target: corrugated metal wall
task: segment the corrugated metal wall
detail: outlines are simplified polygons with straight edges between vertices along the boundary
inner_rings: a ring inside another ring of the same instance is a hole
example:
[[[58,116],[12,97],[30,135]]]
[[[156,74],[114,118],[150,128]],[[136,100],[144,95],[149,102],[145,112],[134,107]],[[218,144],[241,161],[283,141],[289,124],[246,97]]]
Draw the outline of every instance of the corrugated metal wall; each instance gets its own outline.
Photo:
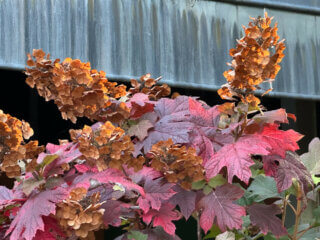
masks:
[[[319,5],[309,0],[311,12],[303,11],[304,6],[300,6],[302,12],[287,11],[283,8],[262,8],[263,1],[257,0],[254,7],[246,5],[246,1],[239,1],[162,0],[0,0],[0,67],[6,68],[23,69],[26,57],[26,53],[31,52],[33,48],[42,48],[53,56],[62,59],[68,56],[91,62],[93,67],[106,71],[110,77],[126,79],[139,76],[145,73],[152,73],[155,77],[162,75],[164,80],[172,85],[209,89],[216,89],[225,82],[221,73],[228,68],[225,63],[229,61],[228,50],[235,45],[235,39],[241,38],[242,24],[247,25],[248,17],[263,15],[264,10],[268,11],[269,15],[273,15],[279,23],[280,35],[286,39],[287,47],[285,59],[282,64],[282,68],[274,85],[275,89],[274,95],[320,99],[320,17],[317,12]],[[276,4],[274,0],[268,0],[269,5]],[[284,4],[289,1],[283,0]],[[291,3],[297,4],[296,0]]]

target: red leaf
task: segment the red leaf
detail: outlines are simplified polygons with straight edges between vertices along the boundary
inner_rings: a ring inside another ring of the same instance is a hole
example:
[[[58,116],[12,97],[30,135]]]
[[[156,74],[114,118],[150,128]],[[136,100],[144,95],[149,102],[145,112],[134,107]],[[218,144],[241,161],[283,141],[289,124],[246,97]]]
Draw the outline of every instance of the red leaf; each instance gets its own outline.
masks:
[[[281,192],[289,188],[292,184],[292,179],[294,178],[298,180],[302,185],[302,186],[306,192],[309,184],[313,184],[312,178],[310,174],[306,168],[302,163],[299,158],[300,157],[296,154],[288,151],[285,158],[276,155],[268,156],[263,157],[263,163],[266,176],[271,176],[275,178],[277,185],[278,191]]]
[[[190,122],[189,111],[188,97],[184,96],[180,96],[175,99],[171,99],[163,98],[156,102],[154,110],[158,120],[154,125],[154,129],[150,130],[148,135],[143,141],[136,143],[136,152],[143,148],[145,153],[149,152],[149,151],[154,144],[160,141],[165,141],[171,138],[174,143],[189,143],[189,134],[190,130],[193,126],[193,123]]]
[[[127,204],[120,201],[112,200],[108,200],[100,207],[106,210],[105,211],[103,217],[103,221],[105,225],[106,226],[110,225],[115,226],[119,226],[121,225],[121,221],[120,216],[124,216],[123,215],[128,213],[129,211],[130,204]]]
[[[180,186],[176,185],[177,186],[174,186],[173,190],[177,192],[170,200],[170,204],[171,202],[174,206],[178,205],[183,216],[187,219],[191,216],[192,212],[195,210],[196,206],[196,192],[192,191],[188,191],[184,189],[183,190]]]
[[[131,190],[135,190],[141,194],[143,196],[145,195],[143,188],[129,180],[123,173],[116,169],[113,169],[109,168],[104,171],[96,173],[94,172],[87,172],[75,178],[72,183],[70,187],[70,189],[76,188],[79,187],[83,187],[87,189],[90,187],[90,180],[95,180],[101,183],[118,183],[124,186],[126,189]]]
[[[220,111],[218,110],[218,106],[215,106],[211,108],[210,107],[205,105],[207,109],[204,108],[202,104],[198,101],[192,98],[189,98],[189,105],[190,113],[193,118],[192,121],[194,121],[198,126],[211,127],[216,127],[217,123],[215,122],[220,114]]]
[[[144,114],[148,112],[152,112],[154,109],[154,102],[149,100],[148,95],[141,93],[137,93],[132,96],[128,102],[126,102],[127,107],[131,108],[130,117],[130,118],[135,119],[139,118],[140,117]]]
[[[286,230],[282,225],[281,221],[276,215],[281,213],[281,210],[277,205],[273,204],[269,205],[261,204],[254,204],[250,206],[249,205],[248,211],[250,218],[251,222],[254,226],[258,226],[262,232],[262,233],[266,235],[269,232],[273,233],[276,237],[279,237],[287,234]]]
[[[203,230],[206,232],[211,228],[214,221],[219,227],[222,232],[226,231],[228,227],[230,229],[234,228],[240,229],[242,225],[242,216],[245,216],[246,213],[245,208],[238,205],[232,202],[238,199],[243,195],[244,191],[240,188],[236,186],[230,184],[226,184],[216,188],[216,190],[205,196],[198,202],[197,207],[200,211],[202,211],[200,219],[200,224]]]
[[[43,217],[44,225],[45,223],[44,231],[42,231],[38,230],[35,237],[34,236],[33,240],[52,240],[61,239],[61,237],[66,237],[64,233],[60,228],[57,223],[57,222],[54,218],[50,217]]]
[[[227,167],[228,175],[228,182],[231,183],[234,176],[237,176],[238,178],[246,183],[250,180],[251,174],[250,166],[254,164],[253,160],[251,159],[251,155],[256,154],[266,155],[270,152],[266,149],[270,147],[266,142],[261,142],[259,138],[254,135],[248,135],[243,137],[242,137],[236,142],[231,144],[227,144],[220,149],[210,160],[206,162],[205,166],[207,178],[211,178],[217,175],[223,167]]]
[[[68,143],[61,145],[55,145],[51,143],[47,144],[46,149],[50,156],[54,154],[59,156],[58,158],[45,167],[44,176],[49,176],[55,174],[63,173],[63,172],[60,167],[62,164],[71,162],[72,161],[81,156],[81,154],[76,145],[72,143]],[[48,154],[43,153],[41,154],[40,154],[37,160],[38,163],[41,163],[42,161]]]
[[[160,226],[169,234],[174,235],[176,227],[175,226],[172,222],[173,221],[180,219],[179,213],[173,210],[171,210],[175,207],[170,204],[167,203],[162,205],[160,209],[158,209],[158,211],[154,209],[149,210],[148,212],[143,214],[143,221],[149,225],[153,218],[153,227]]]
[[[162,173],[153,169],[154,168],[144,166],[142,169],[137,172],[135,172],[133,168],[125,168],[125,171],[126,173],[133,182],[138,184],[141,185],[148,179],[152,180],[158,178],[162,176]]]
[[[9,229],[6,233],[7,235],[11,233],[10,240],[22,239],[25,238],[25,240],[31,240],[36,234],[37,230],[44,231],[44,224],[42,216],[47,216],[51,214],[55,214],[56,208],[55,204],[67,198],[69,194],[68,191],[62,188],[58,188],[53,190],[36,193],[31,195],[21,208],[17,215],[12,222]]]
[[[175,184],[168,183],[162,184],[163,179],[161,178],[154,180],[147,178],[144,185],[145,195],[138,198],[138,202],[139,206],[144,212],[148,212],[150,208],[157,210],[161,208],[162,203],[166,200],[170,199],[176,192],[172,190],[173,185]]]
[[[263,129],[259,134],[261,137],[260,143],[265,142],[269,144],[270,146],[269,150],[271,154],[281,155],[279,156],[284,157],[285,157],[286,153],[286,151],[293,151],[293,152],[299,149],[297,142],[304,136],[300,134],[291,129],[286,131],[280,130],[277,128],[280,127],[276,124],[266,124]]]

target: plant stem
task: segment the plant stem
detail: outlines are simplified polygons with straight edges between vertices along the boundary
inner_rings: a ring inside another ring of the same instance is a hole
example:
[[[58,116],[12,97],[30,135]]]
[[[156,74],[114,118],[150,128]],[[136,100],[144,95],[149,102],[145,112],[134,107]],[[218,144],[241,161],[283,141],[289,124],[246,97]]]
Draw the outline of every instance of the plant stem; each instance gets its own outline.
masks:
[[[295,222],[293,236],[293,240],[297,240],[298,227],[300,220],[300,218],[302,210],[302,200],[301,202],[302,195],[302,191],[300,183],[297,183],[298,188],[297,191],[297,206],[295,214]]]
[[[284,227],[286,215],[287,207],[287,202],[289,195],[285,197],[283,206],[282,221],[282,226]]]
[[[197,240],[202,240],[202,237],[200,223],[199,214],[198,214],[196,219],[197,221]]]

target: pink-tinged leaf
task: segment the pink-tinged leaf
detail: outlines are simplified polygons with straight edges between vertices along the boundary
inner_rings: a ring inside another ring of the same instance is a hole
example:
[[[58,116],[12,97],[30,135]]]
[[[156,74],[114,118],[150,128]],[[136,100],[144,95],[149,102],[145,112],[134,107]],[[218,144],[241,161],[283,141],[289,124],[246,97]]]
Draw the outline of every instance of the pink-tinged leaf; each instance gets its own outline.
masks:
[[[176,185],[177,186],[174,186],[173,190],[177,192],[169,201],[175,206],[178,205],[183,216],[187,219],[189,218],[195,209],[196,207],[196,196],[197,196],[196,192],[190,190],[188,191],[184,189],[183,190],[180,186]]]
[[[128,129],[128,133],[130,136],[134,136],[138,137],[139,140],[142,141],[148,136],[148,130],[153,127],[153,123],[152,123],[148,120],[140,120],[137,124],[132,126]]]
[[[260,142],[258,137],[254,135],[248,135],[243,137],[239,138],[237,142],[231,144],[227,144],[220,149],[211,159],[206,162],[205,167],[207,178],[211,178],[217,175],[223,167],[227,167],[228,175],[228,182],[231,183],[234,176],[236,176],[241,180],[246,183],[250,180],[251,174],[250,166],[254,164],[253,160],[251,159],[251,155],[255,155],[259,154],[266,155],[270,152],[266,149],[270,147],[266,142]]]
[[[125,215],[129,213],[130,209],[130,204],[124,203],[120,201],[112,200],[107,200],[101,207],[102,209],[106,209],[105,210],[103,217],[103,221],[105,225],[106,226],[110,225],[115,226],[119,226],[121,225],[121,221],[120,217]]]
[[[160,141],[165,141],[171,138],[174,143],[189,143],[189,133],[194,124],[190,122],[189,111],[188,97],[184,96],[180,96],[175,99],[171,99],[163,98],[156,102],[154,110],[159,120],[154,124],[154,129],[150,130],[148,136],[144,140],[137,143],[135,151],[139,151],[142,147],[145,153],[149,152],[149,151],[154,144]]]
[[[77,145],[73,143],[68,143],[61,145],[55,145],[50,143],[46,145],[46,149],[49,154],[40,154],[37,160],[38,163],[41,163],[44,158],[48,155],[58,155],[59,157],[54,160],[49,164],[45,167],[44,176],[49,176],[55,174],[59,174],[63,173],[63,172],[60,166],[65,163],[68,163],[76,159],[81,156],[81,154],[77,147]]]
[[[259,123],[263,123],[261,124],[268,123],[272,124],[275,123],[288,123],[288,114],[287,114],[285,109],[281,108],[279,109],[265,112],[255,115],[252,119]]]
[[[149,99],[148,95],[142,93],[139,93],[135,94],[130,98],[128,102],[126,102],[127,107],[131,108],[130,114],[130,118],[132,119],[136,119],[140,117],[144,114],[148,112],[152,112],[154,109],[154,104],[155,102],[149,100]]]
[[[213,223],[217,224],[222,232],[226,231],[228,227],[230,229],[236,228],[240,229],[242,225],[242,216],[245,216],[246,213],[245,208],[232,202],[238,199],[243,195],[244,191],[240,188],[236,186],[230,184],[226,184],[216,188],[216,190],[205,196],[198,202],[197,207],[201,212],[200,220],[200,224],[203,230],[206,232],[211,228]]]
[[[202,157],[203,161],[203,163],[201,164],[205,165],[206,164],[208,160],[212,158],[214,154],[214,145],[212,141],[205,135],[201,129],[194,129],[194,130],[190,136],[190,138],[191,146],[197,150],[197,155]]]
[[[266,124],[263,129],[258,135],[261,136],[260,145],[264,142],[270,145],[269,152],[270,150],[270,154],[280,155],[281,157],[285,157],[286,153],[286,151],[293,151],[293,152],[299,149],[299,145],[296,143],[304,136],[300,134],[291,129],[286,131],[280,130],[277,128],[280,127],[276,124]]]
[[[35,237],[34,236],[33,240],[52,240],[61,239],[67,236],[63,232],[58,225],[56,220],[54,218],[50,217],[43,217],[44,225],[45,223],[44,230],[45,231],[38,230]]]
[[[153,180],[148,178],[147,178],[144,185],[145,195],[138,198],[138,202],[139,206],[144,212],[148,212],[150,208],[157,210],[159,210],[160,209],[163,202],[171,198],[176,192],[171,188],[175,185],[170,183],[164,183],[163,185],[163,179],[161,178]]]
[[[302,186],[305,192],[308,190],[308,185],[313,183],[312,177],[306,168],[302,163],[299,158],[298,154],[291,152],[287,152],[285,159],[277,155],[265,156],[263,158],[263,164],[266,176],[270,176],[275,178],[277,185],[278,191],[281,192],[289,188],[292,184],[292,179],[294,178],[298,180]]]
[[[74,165],[75,169],[80,173],[84,173],[89,171],[94,172],[98,172],[98,170],[96,166],[92,167],[84,163],[85,164],[78,164]]]
[[[262,233],[266,235],[269,231],[277,237],[279,237],[287,234],[287,233],[286,229],[282,226],[281,220],[275,215],[280,214],[281,214],[281,210],[277,205],[273,204],[269,205],[261,204],[254,204],[250,206],[249,205],[248,212],[250,216],[251,223],[255,226],[259,227]]]
[[[13,200],[14,196],[13,191],[9,189],[4,186],[0,186],[0,206],[3,205],[7,204],[8,203],[12,200]]]
[[[172,236],[165,232],[162,227],[155,227],[157,228],[146,229],[139,231],[148,236],[148,240],[182,240],[176,235]],[[120,236],[113,240],[129,240],[128,235],[130,235],[130,232]]]
[[[153,169],[154,168],[144,166],[142,169],[137,172],[135,172],[133,168],[124,168],[127,176],[135,183],[141,185],[143,185],[146,180],[147,179],[148,179],[152,180],[157,178],[162,177],[162,173],[158,171]]]
[[[171,235],[174,235],[176,227],[172,221],[179,220],[180,216],[178,212],[174,211],[174,206],[168,203],[164,204],[163,204],[159,210],[152,209],[142,215],[143,219],[143,220],[146,224],[150,224],[150,223],[153,219],[153,227],[160,226],[164,229],[164,231]]]
[[[56,203],[60,202],[67,198],[69,194],[68,191],[62,188],[58,188],[53,190],[36,193],[32,194],[29,198],[23,205],[17,215],[12,222],[9,229],[6,233],[7,235],[11,233],[10,240],[23,239],[27,240],[31,240],[36,234],[37,230],[44,231],[44,223],[42,217],[44,216],[48,216],[51,214],[55,214],[56,208]]]
[[[206,105],[207,109],[204,108],[202,103],[192,98],[189,98],[189,105],[190,113],[192,117],[192,119],[198,126],[211,127],[216,127],[217,125],[217,119],[220,115],[220,111],[218,110],[218,106],[215,106],[211,108],[210,109],[208,105],[207,107]]]
[[[143,188],[129,180],[122,172],[116,169],[113,169],[109,168],[104,171],[95,173],[96,172],[87,172],[75,178],[70,186],[70,190],[71,189],[79,187],[83,187],[87,189],[89,188],[91,184],[90,180],[94,180],[100,183],[117,183],[122,185],[128,190],[134,190],[138,192],[143,196],[145,195],[144,190]]]

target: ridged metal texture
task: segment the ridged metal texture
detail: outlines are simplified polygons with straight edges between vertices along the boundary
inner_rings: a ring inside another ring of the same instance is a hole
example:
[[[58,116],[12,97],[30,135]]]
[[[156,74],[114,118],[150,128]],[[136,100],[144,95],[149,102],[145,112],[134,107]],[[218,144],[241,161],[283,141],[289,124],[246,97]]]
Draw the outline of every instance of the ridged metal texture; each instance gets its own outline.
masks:
[[[274,95],[301,98],[320,99],[320,18],[317,14],[303,13],[303,8],[316,9],[320,6],[312,1],[306,1],[306,5],[299,5],[301,11],[297,12],[273,8],[253,7],[235,3],[244,1],[227,1],[173,0],[0,0],[0,67],[5,68],[23,69],[26,58],[26,53],[31,52],[33,48],[42,48],[53,57],[62,59],[66,57],[78,58],[84,61],[90,61],[94,68],[106,71],[110,78],[129,79],[147,73],[151,73],[156,77],[162,75],[164,80],[172,85],[194,88],[217,89],[225,82],[222,73],[229,68],[226,64],[230,60],[229,49],[235,46],[237,38],[242,36],[242,24],[247,25],[250,16],[261,16],[265,10],[279,22],[279,33],[286,41],[287,45],[286,56],[282,64],[282,68],[274,85]],[[270,0],[267,3],[275,4],[280,1]],[[290,0],[294,4],[298,4],[298,0]],[[289,1],[285,0],[280,2],[285,3]],[[263,2],[259,0],[251,2]]]

